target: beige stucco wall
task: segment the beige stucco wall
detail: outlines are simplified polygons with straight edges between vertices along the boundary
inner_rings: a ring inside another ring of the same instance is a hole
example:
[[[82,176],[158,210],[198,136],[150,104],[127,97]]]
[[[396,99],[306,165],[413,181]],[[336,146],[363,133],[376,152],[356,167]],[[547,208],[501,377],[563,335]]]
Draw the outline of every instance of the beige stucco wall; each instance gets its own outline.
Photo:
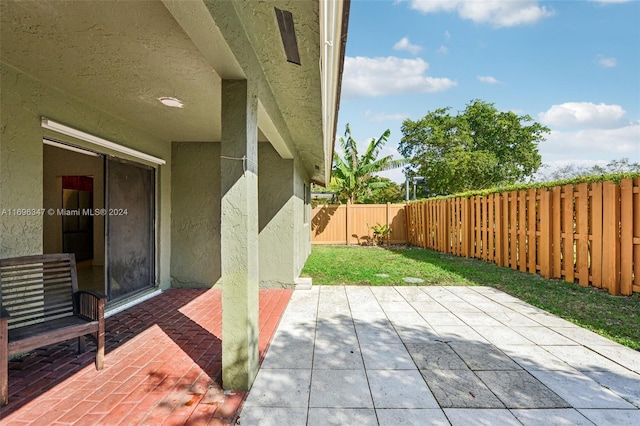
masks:
[[[210,288],[217,283],[221,275],[220,238],[220,143],[172,143],[172,190],[171,194],[172,212],[171,234],[172,232],[171,279],[173,287]]]
[[[166,160],[168,164],[157,169],[157,250],[158,280],[162,288],[169,288],[170,248],[170,189],[171,179],[170,166],[171,154],[170,143],[136,129],[133,124],[123,122],[81,101],[24,74],[4,63],[0,63],[0,83],[2,90],[0,97],[0,127],[3,131],[0,140],[0,211],[23,208],[38,209],[43,207],[43,137],[47,136],[90,149],[97,148],[89,143],[42,129],[39,121],[43,116],[123,145]],[[6,214],[0,216],[0,257],[43,253],[43,216],[10,216]],[[101,152],[136,161],[140,161],[122,154],[100,148]]]
[[[259,224],[260,262],[260,286],[266,288],[293,287],[310,252],[310,240],[309,227],[304,225],[304,214],[305,204],[304,189],[309,187],[308,179],[299,159],[288,160],[280,158],[271,145],[261,143],[259,151]]]
[[[208,288],[218,283],[221,271],[220,238],[220,143],[172,143],[172,217],[171,278],[173,287]],[[304,188],[309,186],[298,160],[282,159],[269,143],[260,143],[258,152],[259,228],[259,272],[261,288],[275,288],[292,287],[302,268],[311,250],[308,223],[304,225],[304,198]]]

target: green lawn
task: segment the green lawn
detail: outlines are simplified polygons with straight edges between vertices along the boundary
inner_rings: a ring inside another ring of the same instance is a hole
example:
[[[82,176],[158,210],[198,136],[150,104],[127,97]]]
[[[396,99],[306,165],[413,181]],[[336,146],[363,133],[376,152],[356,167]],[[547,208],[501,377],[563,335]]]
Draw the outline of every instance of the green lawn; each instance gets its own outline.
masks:
[[[470,286],[481,285],[497,288],[522,300],[634,349],[640,347],[640,295],[614,297],[604,291],[593,288],[586,288],[556,280],[548,280],[536,275],[522,273],[477,260],[443,254],[435,251],[416,248],[402,248],[314,246],[302,274],[313,277],[314,285],[415,285],[405,283],[401,278],[408,277],[420,278],[425,281],[422,285],[453,285]],[[388,277],[375,275],[385,273]]]

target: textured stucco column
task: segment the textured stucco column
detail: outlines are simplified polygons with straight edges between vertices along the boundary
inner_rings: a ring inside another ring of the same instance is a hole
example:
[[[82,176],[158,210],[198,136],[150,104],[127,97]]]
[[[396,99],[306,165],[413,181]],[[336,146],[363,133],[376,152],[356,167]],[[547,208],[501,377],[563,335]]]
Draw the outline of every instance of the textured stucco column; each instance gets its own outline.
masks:
[[[247,80],[222,80],[221,186],[221,260],[223,312],[222,343],[223,388],[248,391],[258,371],[258,311],[259,280],[258,243],[257,116],[257,98]]]

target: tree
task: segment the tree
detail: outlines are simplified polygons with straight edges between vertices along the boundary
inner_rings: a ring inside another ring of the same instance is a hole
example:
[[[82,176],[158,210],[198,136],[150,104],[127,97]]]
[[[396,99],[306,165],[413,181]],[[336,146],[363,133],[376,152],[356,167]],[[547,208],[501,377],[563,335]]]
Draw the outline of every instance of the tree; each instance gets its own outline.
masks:
[[[595,165],[589,167],[575,163],[570,163],[560,167],[547,174],[540,174],[538,181],[545,182],[575,178],[583,176],[598,175],[629,172],[640,172],[640,163],[631,163],[628,158],[621,158],[623,159],[613,160],[603,166]]]
[[[363,156],[359,155],[356,141],[352,138],[350,128],[347,124],[344,136],[340,138],[339,142],[345,157],[342,157],[335,151],[334,156],[333,175],[330,186],[337,194],[340,200],[353,203],[360,202],[372,194],[373,190],[387,187],[390,182],[374,179],[374,173],[400,167],[406,163],[406,159],[394,159],[389,155],[381,158],[377,158],[382,148],[390,135],[388,128],[377,140],[372,138]]]
[[[532,176],[541,166],[541,157],[538,151],[538,144],[544,140],[544,134],[550,132],[548,128],[535,122],[527,115],[519,116],[512,112],[500,112],[491,104],[478,99],[468,104],[463,112],[453,116],[449,113],[450,107],[437,109],[418,121],[404,120],[402,127],[403,136],[399,148],[404,157],[408,158],[413,168],[412,174],[424,176],[430,193],[443,195],[516,183]]]
[[[362,203],[367,204],[401,203],[404,202],[405,195],[404,186],[396,183],[387,178],[375,176],[372,179],[373,182],[385,182],[387,186],[379,188],[372,189],[370,196],[365,196],[361,201]]]

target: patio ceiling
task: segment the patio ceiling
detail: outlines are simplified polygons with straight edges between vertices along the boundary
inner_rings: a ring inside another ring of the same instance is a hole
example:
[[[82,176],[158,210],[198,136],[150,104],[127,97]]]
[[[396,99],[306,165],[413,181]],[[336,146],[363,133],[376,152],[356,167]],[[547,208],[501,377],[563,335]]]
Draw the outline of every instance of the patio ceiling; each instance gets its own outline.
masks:
[[[95,2],[44,0],[36,2],[1,0],[0,46],[2,62],[102,110],[133,126],[166,141],[220,141],[221,78],[244,78],[261,80],[259,123],[261,141],[269,140],[283,158],[293,158],[298,152],[312,179],[325,180],[328,147],[323,146],[322,107],[319,59],[320,55],[320,7],[317,1],[222,2],[209,0],[184,2],[172,0],[128,1],[103,1]],[[273,7],[293,12],[301,65],[287,63]],[[159,97],[174,97],[183,102],[184,108],[171,108],[159,103]]]

